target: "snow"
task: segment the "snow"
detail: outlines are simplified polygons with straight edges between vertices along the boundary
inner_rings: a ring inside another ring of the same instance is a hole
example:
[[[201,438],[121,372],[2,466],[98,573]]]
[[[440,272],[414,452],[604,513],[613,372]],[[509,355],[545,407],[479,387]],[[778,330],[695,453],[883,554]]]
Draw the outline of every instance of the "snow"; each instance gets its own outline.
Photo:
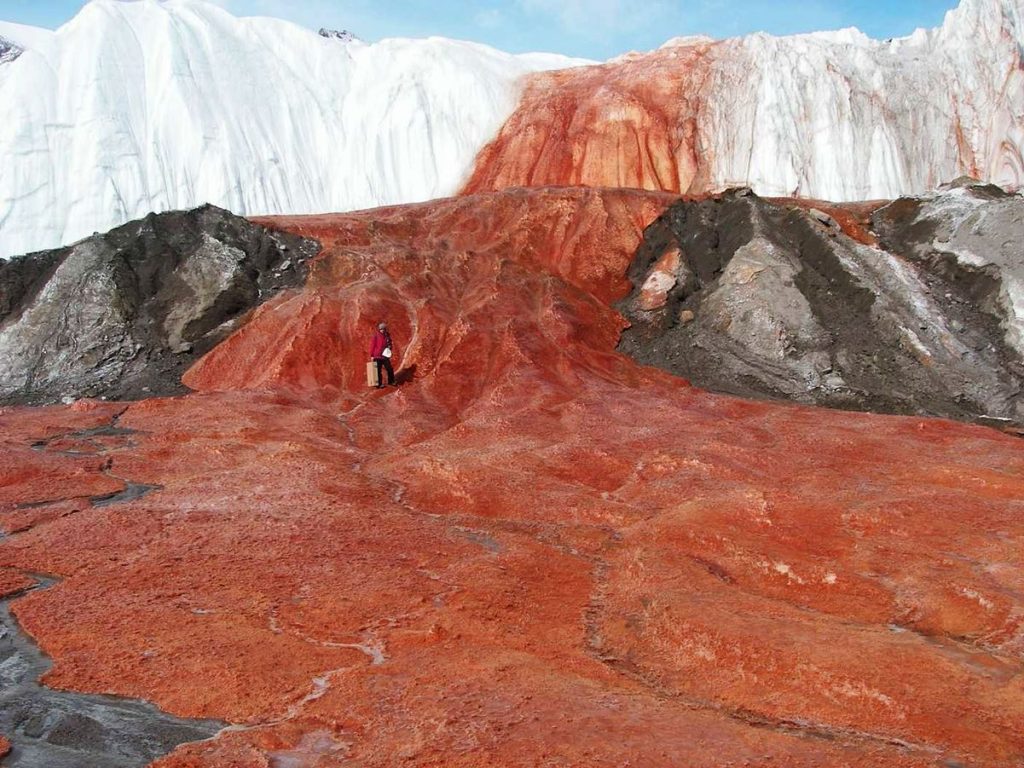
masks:
[[[438,38],[343,44],[288,22],[265,18],[236,18],[215,5],[192,0],[122,2],[94,0],[47,41],[47,36],[4,27],[28,43],[29,51],[0,68],[0,99],[6,114],[0,125],[0,258],[66,244],[154,211],[178,209],[209,202],[242,214],[326,212],[425,200],[454,194],[468,174],[479,149],[492,138],[517,104],[523,75],[536,70],[573,66],[580,61],[554,55],[509,55],[481,45]]]
[[[53,37],[53,32],[45,29],[7,22],[0,21],[0,67],[11,63],[21,56],[24,51],[30,49],[40,49],[50,45]],[[0,74],[1,79],[3,75],[2,70]]]

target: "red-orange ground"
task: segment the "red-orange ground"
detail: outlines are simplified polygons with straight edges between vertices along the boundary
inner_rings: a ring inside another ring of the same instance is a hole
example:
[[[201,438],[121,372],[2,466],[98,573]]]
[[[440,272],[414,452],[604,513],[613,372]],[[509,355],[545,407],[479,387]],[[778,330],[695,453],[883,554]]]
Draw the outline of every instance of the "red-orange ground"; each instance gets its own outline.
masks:
[[[0,545],[0,567],[56,573],[64,582],[18,600],[15,614],[56,660],[48,685],[149,698],[174,714],[224,718],[241,726],[208,743],[182,747],[159,766],[814,766],[1010,766],[1024,761],[1024,561],[1024,442],[995,431],[942,421],[845,413],[713,396],[613,352],[622,320],[608,305],[628,288],[623,275],[643,229],[673,198],[633,192],[522,190],[349,215],[273,220],[277,226],[324,239],[307,288],[272,300],[185,378],[198,394],[129,405],[117,423],[135,431],[84,455],[32,450],[31,443],[108,420],[123,408],[12,410],[0,414],[2,523],[21,501],[89,498],[117,477],[164,488],[136,502],[45,517]],[[391,323],[406,381],[398,390],[366,391],[362,371],[370,329],[383,316]]]

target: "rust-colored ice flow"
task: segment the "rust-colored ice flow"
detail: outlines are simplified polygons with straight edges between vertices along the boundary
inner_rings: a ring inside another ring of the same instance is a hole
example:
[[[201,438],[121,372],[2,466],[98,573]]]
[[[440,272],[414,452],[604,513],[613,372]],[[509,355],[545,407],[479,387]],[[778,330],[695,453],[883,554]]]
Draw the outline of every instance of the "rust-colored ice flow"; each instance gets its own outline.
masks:
[[[54,659],[49,685],[145,698],[176,714],[222,718],[240,725],[212,741],[178,749],[160,768],[262,766],[796,766],[1010,766],[1024,760],[1024,561],[1024,443],[992,430],[935,420],[843,413],[710,395],[615,354],[622,318],[608,306],[628,288],[623,275],[644,228],[672,200],[668,195],[594,190],[522,190],[349,215],[265,220],[324,242],[307,288],[272,300],[186,376],[197,393],[181,398],[0,413],[0,523],[22,530],[0,546],[0,568],[54,573],[64,581],[15,603],[16,616]],[[366,391],[362,371],[370,329],[382,317],[391,323],[404,383],[396,390]],[[126,481],[162,487],[134,502],[95,508],[88,499]],[[80,435],[114,420],[118,428],[102,441]]]
[[[575,185],[630,188],[676,192],[705,192],[714,148],[700,145],[698,121],[710,73],[712,43],[666,49],[641,56],[628,57],[602,65],[530,75],[518,107],[494,141],[483,149],[464,191],[475,192],[522,186]]]

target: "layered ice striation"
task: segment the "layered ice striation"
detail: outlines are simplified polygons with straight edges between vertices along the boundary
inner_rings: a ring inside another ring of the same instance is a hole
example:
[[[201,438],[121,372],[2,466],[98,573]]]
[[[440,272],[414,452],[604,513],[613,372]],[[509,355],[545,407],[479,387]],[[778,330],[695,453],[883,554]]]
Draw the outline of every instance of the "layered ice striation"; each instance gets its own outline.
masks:
[[[187,208],[206,201],[241,214],[346,210],[435,198],[453,193],[464,180],[480,147],[495,134],[517,103],[520,76],[539,69],[570,66],[575,60],[542,54],[514,56],[480,45],[437,38],[386,40],[370,46],[353,40],[345,45],[288,22],[265,18],[236,18],[215,5],[193,0],[123,2],[93,0],[47,44],[0,68],[0,100],[6,112],[0,124],[0,257],[62,245],[153,211]]]
[[[1024,0],[963,0],[939,28],[884,42],[870,39],[855,29],[782,38],[758,35],[723,43],[716,56],[702,128],[704,143],[714,152],[712,184],[746,183],[762,194],[795,195],[835,200],[891,199],[906,194],[920,194],[963,174],[1011,188],[1024,185],[1024,59]]]

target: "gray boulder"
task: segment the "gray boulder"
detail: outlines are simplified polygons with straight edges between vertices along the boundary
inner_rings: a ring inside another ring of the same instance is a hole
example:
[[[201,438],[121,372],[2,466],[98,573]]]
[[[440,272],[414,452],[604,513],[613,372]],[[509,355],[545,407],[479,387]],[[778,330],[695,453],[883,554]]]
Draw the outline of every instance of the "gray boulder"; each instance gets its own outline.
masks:
[[[1024,198],[986,185],[962,183],[927,198],[898,200],[875,211],[870,222],[879,244],[866,246],[842,233],[835,219],[822,211],[776,205],[757,197],[726,194],[715,200],[677,203],[649,228],[629,274],[638,288],[663,253],[678,248],[686,268],[695,278],[676,286],[659,312],[639,310],[639,288],[619,306],[631,323],[619,347],[640,361],[683,375],[701,387],[747,396],[779,398],[834,407],[979,420],[1024,422]]]
[[[306,277],[305,261],[318,250],[315,243],[272,232],[228,212],[208,205],[193,211],[152,215],[63,249],[28,255],[0,263],[0,399],[2,403],[37,404],[82,397],[129,399],[183,392],[179,377],[194,361],[230,333],[250,310],[283,288],[301,284]]]

